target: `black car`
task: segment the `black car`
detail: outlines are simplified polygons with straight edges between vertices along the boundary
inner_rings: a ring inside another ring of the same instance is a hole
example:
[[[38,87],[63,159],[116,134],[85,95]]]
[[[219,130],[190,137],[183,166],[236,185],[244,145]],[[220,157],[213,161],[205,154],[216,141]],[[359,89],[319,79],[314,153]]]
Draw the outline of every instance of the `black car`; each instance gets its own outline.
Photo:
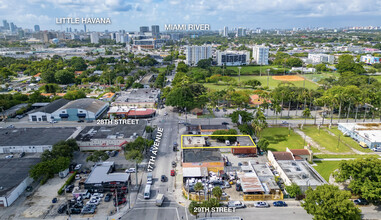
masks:
[[[354,199],[354,203],[357,205],[368,205],[369,203],[366,199],[360,198],[355,200]]]
[[[74,187],[74,185],[69,185],[65,188],[65,192],[70,193],[73,191]]]
[[[58,214],[61,214],[65,212],[67,208],[67,205],[65,204],[61,204],[63,205],[60,205],[57,211]]]
[[[222,122],[222,125],[229,125],[229,123],[227,122]]]
[[[166,182],[167,177],[165,175],[161,175],[161,182]]]
[[[72,208],[68,210],[67,213],[67,214],[71,213],[69,214],[81,214],[81,209],[79,208]]]
[[[111,200],[112,196],[112,195],[113,194],[109,193],[107,194],[106,195],[104,201],[107,202],[109,202]]]
[[[83,120],[78,120],[78,123],[83,123],[85,121]]]
[[[19,158],[21,158],[25,156],[25,152],[22,152],[19,156]]]

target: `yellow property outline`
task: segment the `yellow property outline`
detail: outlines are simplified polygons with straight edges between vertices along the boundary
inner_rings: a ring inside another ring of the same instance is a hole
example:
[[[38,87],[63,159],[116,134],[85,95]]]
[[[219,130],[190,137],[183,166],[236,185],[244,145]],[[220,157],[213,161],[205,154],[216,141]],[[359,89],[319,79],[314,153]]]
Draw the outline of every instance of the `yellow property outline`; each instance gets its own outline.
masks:
[[[181,149],[203,149],[220,148],[255,148],[257,147],[255,143],[251,137],[250,135],[202,135],[198,134],[200,135],[181,135]],[[209,137],[216,136],[248,136],[252,142],[254,146],[215,146],[209,147],[211,146],[203,147],[183,147],[183,137],[187,137],[185,136],[195,136],[200,137],[205,136]]]

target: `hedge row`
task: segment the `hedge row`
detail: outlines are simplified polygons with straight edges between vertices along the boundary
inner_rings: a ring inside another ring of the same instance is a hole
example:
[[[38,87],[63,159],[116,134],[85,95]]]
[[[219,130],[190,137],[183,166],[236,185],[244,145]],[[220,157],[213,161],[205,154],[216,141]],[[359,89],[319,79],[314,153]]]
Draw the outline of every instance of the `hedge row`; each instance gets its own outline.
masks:
[[[67,180],[63,186],[58,190],[58,195],[61,195],[65,189],[66,186],[71,184],[74,180],[77,173],[77,171],[75,171]]]

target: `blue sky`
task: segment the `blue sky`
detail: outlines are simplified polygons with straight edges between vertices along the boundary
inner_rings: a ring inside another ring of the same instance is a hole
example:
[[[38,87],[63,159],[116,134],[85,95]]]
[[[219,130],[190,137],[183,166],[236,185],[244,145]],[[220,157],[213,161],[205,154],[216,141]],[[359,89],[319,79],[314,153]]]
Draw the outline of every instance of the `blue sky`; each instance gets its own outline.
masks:
[[[0,20],[6,19],[13,22],[18,26],[31,29],[35,24],[39,24],[42,30],[57,29],[65,30],[67,26],[62,26],[55,24],[55,17],[109,17],[112,21],[112,25],[88,25],[88,29],[100,31],[107,29],[112,30],[124,29],[129,31],[138,30],[139,26],[150,26],[154,24],[160,25],[160,29],[164,30],[164,24],[186,24],[190,23],[203,24],[210,24],[213,30],[222,29],[224,25],[230,28],[239,27],[255,28],[259,27],[264,29],[271,28],[318,27],[369,26],[380,26],[381,10],[381,0],[204,0],[198,1],[186,0],[69,0],[0,0]],[[83,29],[83,25],[71,25],[72,29]]]

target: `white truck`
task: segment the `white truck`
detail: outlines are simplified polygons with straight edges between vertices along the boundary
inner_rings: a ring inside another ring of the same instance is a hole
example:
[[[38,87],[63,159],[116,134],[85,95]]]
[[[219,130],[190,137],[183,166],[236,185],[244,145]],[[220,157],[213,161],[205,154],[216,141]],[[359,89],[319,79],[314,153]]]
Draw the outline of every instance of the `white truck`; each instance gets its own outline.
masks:
[[[156,206],[160,206],[158,207],[162,206],[163,203],[165,198],[164,195],[165,194],[158,194],[156,200]]]
[[[68,168],[64,170],[59,172],[59,177],[61,178],[65,178],[69,173],[69,168]]]

